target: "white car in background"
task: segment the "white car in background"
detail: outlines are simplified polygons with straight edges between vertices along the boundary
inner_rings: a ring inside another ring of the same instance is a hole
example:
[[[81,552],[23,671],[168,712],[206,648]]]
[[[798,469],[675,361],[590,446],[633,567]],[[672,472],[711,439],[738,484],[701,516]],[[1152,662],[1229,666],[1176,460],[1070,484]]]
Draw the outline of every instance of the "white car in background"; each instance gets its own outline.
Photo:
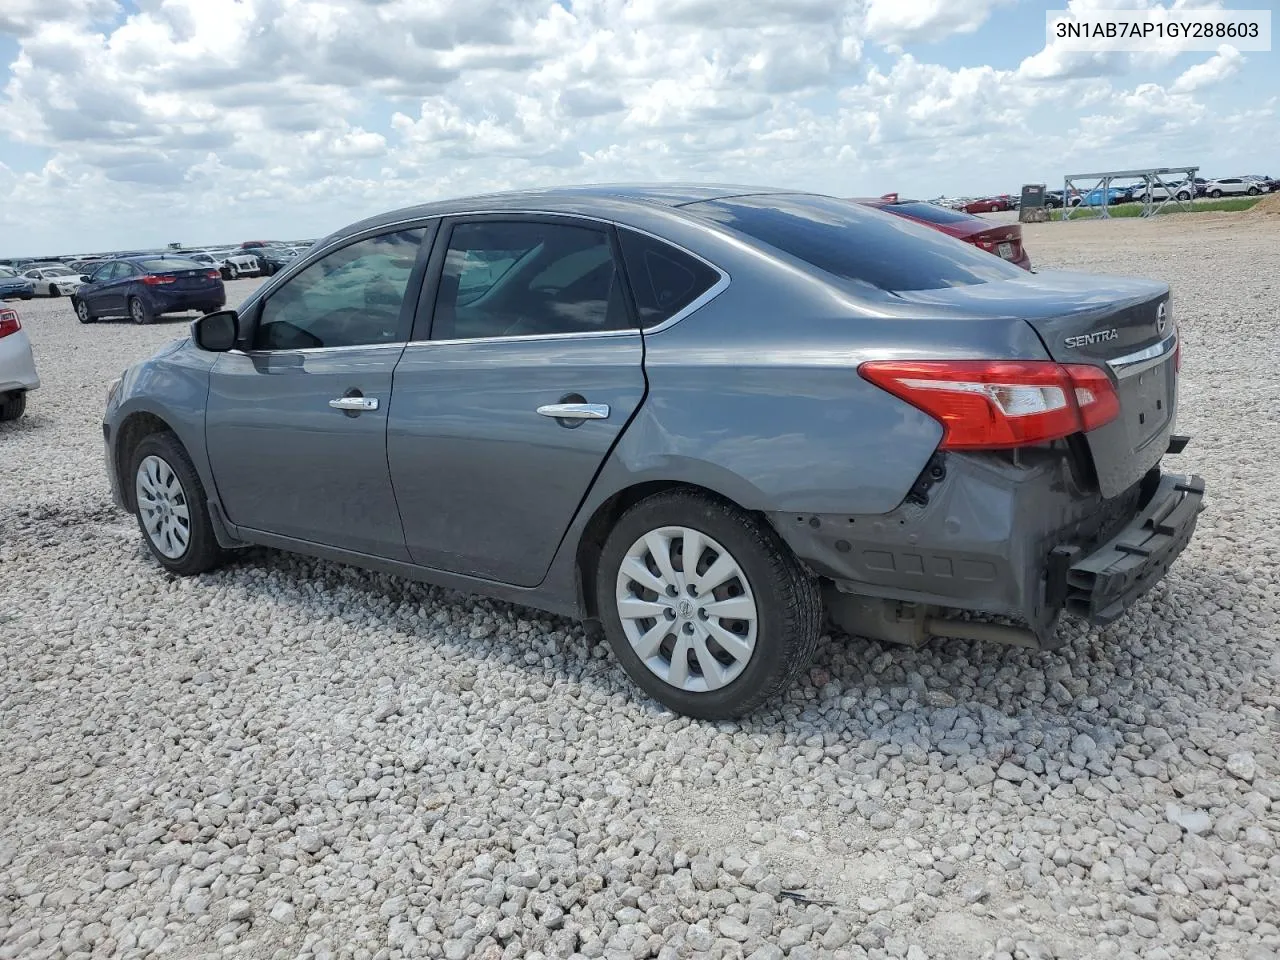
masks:
[[[1206,195],[1215,199],[1227,195],[1258,195],[1264,192],[1263,186],[1258,182],[1242,177],[1209,180],[1204,186]]]
[[[72,293],[83,283],[80,274],[68,267],[41,267],[28,270],[22,275],[33,282],[35,296],[58,297]]]
[[[1151,200],[1162,201],[1173,197],[1181,201],[1188,201],[1194,199],[1196,192],[1195,186],[1184,182],[1180,182],[1164,185],[1155,185],[1150,188],[1149,194]]]
[[[10,421],[18,419],[25,410],[27,392],[38,388],[40,384],[29,339],[23,328],[17,311],[12,308],[0,306],[0,421]]]
[[[256,257],[241,250],[214,250],[210,251],[185,251],[176,255],[196,262],[215,267],[220,271],[224,280],[230,280],[245,276],[257,276],[261,271],[261,265]]]

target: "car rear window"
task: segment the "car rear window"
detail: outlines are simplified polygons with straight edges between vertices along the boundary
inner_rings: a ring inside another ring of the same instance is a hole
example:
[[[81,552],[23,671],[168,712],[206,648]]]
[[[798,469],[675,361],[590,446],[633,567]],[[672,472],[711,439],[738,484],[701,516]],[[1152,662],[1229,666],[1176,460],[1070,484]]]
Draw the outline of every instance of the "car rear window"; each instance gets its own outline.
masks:
[[[663,322],[682,310],[715,285],[720,279],[720,273],[706,264],[659,240],[620,228],[618,235],[629,278],[632,286],[641,326],[647,328]]]
[[[884,208],[888,211],[938,224],[945,224],[977,220],[974,216],[963,212],[945,208],[933,203],[917,201],[904,201],[895,203],[886,204]]]
[[[1025,276],[1025,272],[993,255],[926,226],[852,202],[823,196],[771,194],[698,202],[683,209],[729,227],[840,278],[863,283],[891,292],[959,287]]]
[[[193,260],[183,258],[166,257],[137,261],[144,270],[155,273],[186,270],[201,269],[205,266]]]

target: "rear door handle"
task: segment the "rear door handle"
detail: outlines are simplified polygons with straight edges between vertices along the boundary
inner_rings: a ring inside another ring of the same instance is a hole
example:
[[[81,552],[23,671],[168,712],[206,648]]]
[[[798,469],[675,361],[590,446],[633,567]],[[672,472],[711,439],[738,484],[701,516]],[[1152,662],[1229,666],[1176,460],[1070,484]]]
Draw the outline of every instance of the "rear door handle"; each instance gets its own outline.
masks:
[[[351,396],[332,399],[327,403],[330,407],[338,410],[359,412],[377,410],[379,406],[379,402],[377,398],[357,396]]]
[[[578,420],[599,419],[607,419],[611,411],[607,404],[584,403],[559,403],[539,406],[536,412],[543,416],[556,419],[574,419]]]

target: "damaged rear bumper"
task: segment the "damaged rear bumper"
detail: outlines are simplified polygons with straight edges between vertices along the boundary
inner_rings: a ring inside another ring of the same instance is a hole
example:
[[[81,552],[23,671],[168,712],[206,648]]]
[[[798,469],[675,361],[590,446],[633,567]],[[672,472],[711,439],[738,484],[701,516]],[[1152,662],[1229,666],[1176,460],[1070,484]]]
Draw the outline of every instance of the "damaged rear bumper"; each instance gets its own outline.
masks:
[[[888,616],[923,624],[929,611],[959,610],[1015,619],[1027,625],[1030,643],[1045,649],[1055,646],[1056,623],[1064,611],[1103,624],[1111,622],[1161,578],[1192,537],[1205,492],[1202,479],[1162,473],[1158,465],[1121,495],[1106,500],[1078,480],[1062,450],[1042,450],[1011,456],[995,454],[951,454],[935,465],[929,490],[886,515],[772,514],[771,519],[795,553],[842,594],[901,602],[901,608]]]

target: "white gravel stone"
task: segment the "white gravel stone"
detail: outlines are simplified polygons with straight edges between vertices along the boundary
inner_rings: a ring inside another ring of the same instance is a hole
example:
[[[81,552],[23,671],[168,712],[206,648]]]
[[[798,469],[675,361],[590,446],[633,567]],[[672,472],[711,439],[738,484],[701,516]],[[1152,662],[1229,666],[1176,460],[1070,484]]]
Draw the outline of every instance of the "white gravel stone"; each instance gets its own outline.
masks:
[[[1064,621],[1061,648],[1046,654],[955,641],[908,650],[833,635],[799,688],[743,724],[700,724],[653,707],[576,625],[533,611],[272,551],[252,551],[196,581],[167,578],[145,554],[134,522],[109,506],[96,423],[106,384],[128,363],[185,331],[185,323],[78,325],[65,300],[19,304],[44,380],[21,423],[0,427],[0,705],[0,957],[171,956],[395,960],[423,956],[498,958],[695,956],[945,960],[1076,956],[1110,960],[1277,959],[1280,907],[1280,699],[1279,500],[1280,352],[1275,335],[1277,220],[1204,216],[1023,226],[1035,263],[1169,279],[1185,348],[1178,427],[1194,440],[1170,465],[1205,476],[1211,495],[1196,537],[1163,582],[1106,630]],[[234,304],[254,282],[230,284]]]

